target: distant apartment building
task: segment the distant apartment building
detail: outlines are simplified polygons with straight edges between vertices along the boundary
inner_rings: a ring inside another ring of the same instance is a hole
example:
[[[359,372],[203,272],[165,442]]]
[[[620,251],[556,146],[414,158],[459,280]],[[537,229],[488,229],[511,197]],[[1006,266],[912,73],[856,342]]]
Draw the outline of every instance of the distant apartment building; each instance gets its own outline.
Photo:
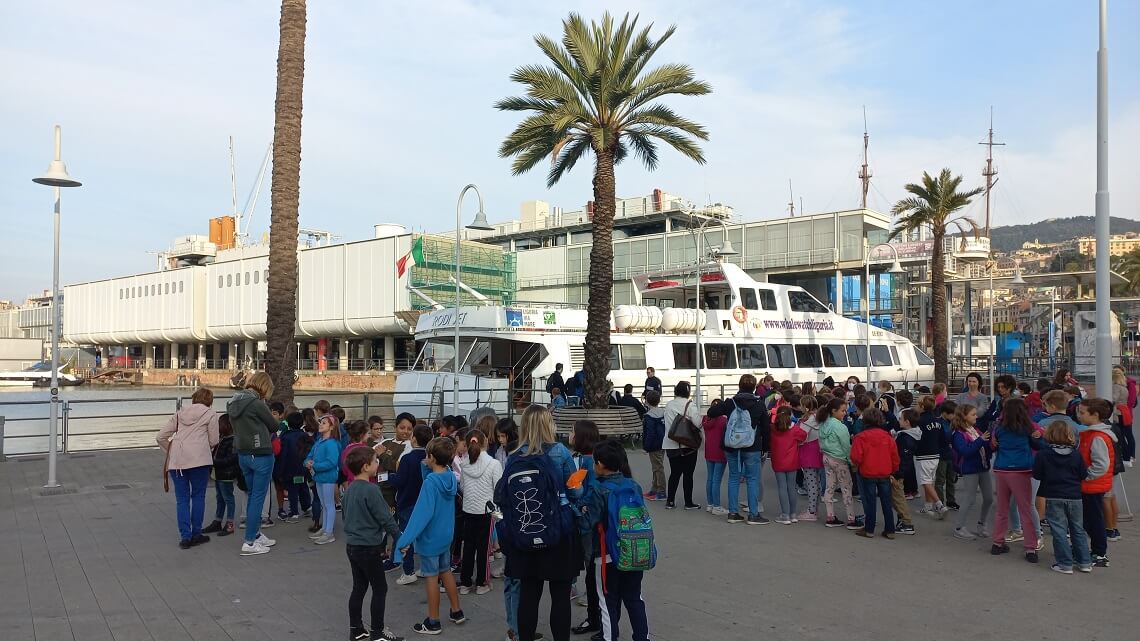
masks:
[[[1140,248],[1140,234],[1133,233],[1111,235],[1109,241],[1109,250],[1110,256],[1122,256]],[[1075,242],[1077,250],[1080,254],[1089,258],[1094,258],[1096,254],[1096,238],[1091,236],[1077,238]]]

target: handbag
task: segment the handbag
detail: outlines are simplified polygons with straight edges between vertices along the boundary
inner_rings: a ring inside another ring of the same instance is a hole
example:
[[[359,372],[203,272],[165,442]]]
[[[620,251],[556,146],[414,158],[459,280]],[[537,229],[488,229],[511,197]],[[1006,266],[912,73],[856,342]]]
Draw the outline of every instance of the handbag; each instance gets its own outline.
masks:
[[[687,412],[692,401],[691,400],[686,403],[683,412],[676,417],[670,427],[668,434],[669,438],[685,448],[698,449],[702,442],[702,435],[699,427],[692,422],[687,416]]]

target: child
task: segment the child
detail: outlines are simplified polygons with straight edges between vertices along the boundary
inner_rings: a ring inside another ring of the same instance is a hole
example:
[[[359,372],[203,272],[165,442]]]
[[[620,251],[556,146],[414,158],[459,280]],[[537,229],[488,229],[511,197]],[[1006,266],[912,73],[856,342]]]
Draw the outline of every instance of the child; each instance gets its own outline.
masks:
[[[864,512],[864,528],[856,531],[857,535],[867,538],[874,537],[876,514],[875,498],[878,498],[883,512],[884,538],[893,539],[895,522],[890,498],[892,493],[889,479],[899,468],[899,458],[897,450],[885,425],[885,420],[880,411],[874,408],[869,408],[862,413],[865,429],[855,437],[851,450],[851,461],[859,472],[862,485],[861,495]]]
[[[801,398],[801,407],[804,412],[804,417],[796,427],[804,433],[798,452],[799,465],[803,472],[805,490],[808,502],[807,509],[796,517],[799,521],[817,521],[818,502],[821,495],[823,475],[823,461],[819,438],[820,431],[818,422],[815,415],[816,405],[816,398],[808,396]]]
[[[1104,519],[1104,494],[1112,490],[1116,438],[1107,423],[1113,412],[1112,404],[1105,399],[1090,398],[1080,401],[1076,411],[1079,423],[1085,427],[1080,431],[1079,446],[1081,457],[1087,469],[1087,473],[1081,483],[1083,526],[1090,539],[1090,546],[1094,565],[1098,567],[1110,567],[1107,555],[1107,534]]]
[[[309,514],[311,507],[311,497],[304,477],[305,469],[303,463],[309,449],[304,443],[306,434],[303,429],[303,414],[295,412],[285,417],[288,429],[281,438],[282,451],[281,456],[281,480],[285,487],[289,502],[289,511],[285,516],[285,522],[298,522],[302,513]]]
[[[847,529],[853,530],[861,528],[862,524],[857,521],[854,510],[851,487],[852,483],[849,466],[850,444],[850,432],[842,420],[846,412],[846,404],[842,399],[834,398],[826,404],[821,405],[816,414],[816,419],[820,424],[820,441],[828,491],[823,495],[828,518],[824,525],[828,527],[841,527],[845,524],[835,516],[833,487],[840,490],[847,518],[846,525]]]
[[[345,488],[353,482],[354,476],[346,465],[347,454],[356,449],[368,447],[367,442],[369,435],[369,427],[367,423],[363,421],[352,421],[347,427],[349,442],[342,452],[340,457],[341,467],[341,472],[346,479]],[[374,476],[371,480],[375,484],[377,480]]]
[[[432,440],[427,446],[425,462],[430,470],[423,479],[422,487],[407,525],[397,543],[397,554],[411,554],[413,542],[425,580],[428,605],[427,618],[413,626],[414,631],[425,634],[439,634],[442,630],[440,619],[440,585],[441,580],[450,604],[449,619],[456,625],[464,623],[466,618],[460,606],[456,583],[451,568],[450,550],[454,529],[454,517],[457,483],[451,467],[456,451],[456,443],[450,438],[439,437]]]
[[[1093,564],[1090,554],[1088,537],[1083,526],[1083,514],[1081,494],[1081,483],[1088,471],[1076,447],[1077,435],[1067,422],[1055,421],[1048,425],[1045,435],[1046,442],[1051,446],[1040,451],[1034,461],[1033,476],[1042,483],[1038,494],[1045,498],[1047,519],[1052,536],[1055,561],[1051,566],[1051,570],[1064,574],[1073,574],[1074,560],[1081,572],[1091,572]]]
[[[551,409],[566,407],[567,401],[560,388],[558,387],[553,387],[551,391],[551,400],[550,405]]]
[[[978,537],[984,538],[989,535],[984,528],[993,502],[993,487],[990,469],[990,434],[980,432],[976,427],[978,411],[976,406],[969,404],[958,404],[952,421],[953,433],[951,439],[955,468],[958,473],[965,504],[960,508],[956,519],[954,536],[959,539],[971,541]],[[965,528],[977,496],[980,487],[982,502],[977,522],[976,531],[972,532]]]
[[[996,478],[997,504],[991,550],[991,554],[998,555],[1009,552],[1006,535],[1009,524],[1010,500],[1014,499],[1019,515],[1024,515],[1030,526],[1024,528],[1024,546],[1026,562],[1038,563],[1038,536],[1036,530],[1037,523],[1034,519],[1031,484],[1034,452],[1042,447],[1040,430],[1030,421],[1024,401],[1019,398],[1009,397],[1000,407],[1000,418],[991,437],[991,444],[996,452],[993,466]]]
[[[928,513],[941,520],[950,510],[942,501],[934,487],[941,454],[947,443],[943,428],[935,409],[933,398],[925,395],[920,403],[921,413],[917,426],[921,433],[914,457],[918,480],[924,494],[924,506],[920,513]]]
[[[651,463],[652,475],[651,490],[645,494],[645,499],[658,501],[667,500],[667,491],[665,478],[663,442],[666,434],[666,428],[664,420],[665,412],[664,408],[659,407],[661,396],[656,390],[648,390],[645,394],[645,398],[648,409],[647,413],[643,418],[643,432],[642,443],[644,451],[648,454]]]
[[[228,415],[222,413],[219,417],[219,442],[213,453],[213,468],[217,506],[213,522],[201,530],[203,534],[217,533],[219,537],[233,534],[235,505],[234,490],[234,481],[239,473],[238,456],[234,448],[233,428]],[[221,521],[225,516],[225,523]]]
[[[706,416],[701,420],[705,438],[705,457],[707,470],[706,485],[706,511],[717,516],[726,516],[730,511],[721,505],[721,487],[727,464],[727,458],[723,448],[724,434],[727,424],[727,417],[719,417],[711,418]],[[713,400],[709,406],[714,406],[722,402],[719,398]]]
[[[583,550],[586,554],[587,565],[585,575],[587,616],[585,621],[571,628],[571,632],[575,634],[593,633],[601,630],[601,621],[602,617],[600,597],[596,586],[595,571],[591,556],[590,540],[593,534],[587,519],[578,519],[579,534],[584,540]],[[596,423],[588,420],[577,420],[574,425],[570,443],[576,468],[586,472],[580,487],[589,488],[595,479],[595,461],[593,456],[595,445],[602,441]],[[576,591],[576,584],[571,592]],[[579,505],[585,505],[580,500]]]
[[[492,501],[494,489],[502,475],[502,467],[496,459],[485,452],[488,440],[480,430],[471,430],[466,434],[467,456],[459,461],[461,468],[462,508],[463,512],[462,555],[459,594],[469,594],[474,584],[477,595],[485,594],[491,590],[488,551],[492,525],[491,515],[487,511],[487,503]],[[477,569],[475,581],[472,585],[472,571]]]
[[[922,431],[916,426],[919,420],[919,413],[913,409],[903,410],[899,420],[900,427],[895,436],[895,444],[900,463],[898,470],[891,477],[891,491],[892,507],[898,518],[895,530],[897,534],[914,535],[915,530],[907,502],[908,498],[906,491],[907,480],[914,478],[914,454]]]
[[[494,443],[488,451],[492,454],[501,465],[504,467],[511,451],[517,448],[518,434],[518,426],[512,418],[503,418],[496,422],[494,430]]]
[[[616,536],[609,536],[612,527],[609,506],[609,496],[611,492],[631,489],[640,495],[641,489],[632,478],[624,448],[615,439],[600,442],[594,452],[594,470],[596,477],[591,483],[583,499],[593,539],[594,560],[596,583],[604,594],[607,616],[602,617],[601,639],[617,639],[619,632],[618,627],[623,604],[630,623],[633,641],[649,641],[648,622],[641,587],[645,572],[618,569],[617,559],[609,552],[615,548]],[[601,556],[602,536],[607,536],[607,555]]]
[[[319,420],[319,433],[321,437],[314,445],[305,461],[305,466],[310,472],[316,484],[323,508],[322,514],[322,529],[308,537],[318,545],[324,545],[335,541],[334,533],[336,512],[333,508],[336,483],[339,473],[340,447],[340,431],[331,414],[327,414]]]
[[[779,498],[780,512],[775,523],[787,525],[799,521],[796,509],[797,495],[795,491],[795,474],[799,467],[799,444],[805,440],[807,435],[804,430],[797,428],[793,430],[791,407],[785,406],[778,409],[776,413],[774,428],[771,433],[770,450],[772,469],[775,475]]]
[[[367,422],[369,429],[369,433],[367,441],[367,446],[372,447],[381,442],[383,438],[384,422],[380,416],[373,415],[367,418]]]
[[[284,509],[284,504],[287,486],[282,471],[283,459],[281,447],[279,440],[286,432],[288,428],[286,420],[286,409],[284,403],[277,401],[269,403],[271,416],[278,422],[278,430],[271,434],[271,439],[274,443],[274,450],[275,458],[272,478],[278,507],[278,518],[283,521],[287,520],[288,515]]]
[[[950,442],[953,431],[952,424],[952,419],[957,408],[957,403],[953,401],[945,401],[935,407],[945,436],[939,459],[938,466],[935,477],[935,490],[939,499],[951,510],[957,511],[960,507],[956,500],[955,488],[956,476],[951,460],[952,447]]]
[[[417,502],[423,483],[422,467],[426,457],[426,446],[432,439],[432,429],[425,425],[417,425],[413,430],[412,437],[415,445],[400,458],[398,468],[395,474],[390,476],[389,480],[396,490],[396,513],[398,523],[402,529],[406,530],[414,508]],[[418,578],[414,571],[414,558],[410,552],[403,557],[403,573],[396,581],[398,585],[406,585],[416,582]],[[397,554],[393,554],[393,562],[396,562]]]
[[[947,386],[943,383],[934,383],[931,389],[931,392],[934,397],[936,405],[940,405],[946,401],[947,397]]]
[[[344,493],[342,504],[347,553],[352,577],[352,588],[349,599],[350,640],[403,641],[385,626],[385,606],[387,587],[382,562],[384,536],[399,537],[400,531],[379,489],[370,479],[376,475],[379,467],[375,453],[368,447],[351,450],[344,461],[354,479]],[[362,618],[363,597],[371,584],[372,588],[370,634],[365,628]]]
[[[393,514],[396,514],[396,488],[389,480],[390,476],[397,470],[402,455],[411,450],[411,439],[416,420],[412,414],[405,412],[398,415],[395,422],[394,438],[388,439],[382,439],[382,434],[377,442],[373,444],[373,449],[378,455],[378,471],[377,478],[381,492]],[[391,571],[397,567],[390,559],[385,560],[385,571]],[[385,546],[389,543],[385,534]]]

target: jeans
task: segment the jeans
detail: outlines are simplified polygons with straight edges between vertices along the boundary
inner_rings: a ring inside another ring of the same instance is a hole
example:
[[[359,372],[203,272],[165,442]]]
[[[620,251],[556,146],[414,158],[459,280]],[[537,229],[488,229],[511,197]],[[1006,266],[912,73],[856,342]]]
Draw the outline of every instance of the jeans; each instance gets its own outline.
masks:
[[[363,630],[362,611],[363,599],[370,586],[372,593],[370,608],[370,628],[379,631],[384,629],[385,606],[387,587],[381,556],[383,548],[379,546],[368,546],[346,545],[346,551],[350,565],[352,581],[352,588],[348,603],[350,630]]]
[[[1081,500],[1074,500],[1046,498],[1046,516],[1051,532],[1056,563],[1064,568],[1071,568],[1074,562],[1083,567],[1091,566],[1089,539],[1083,525],[1083,504]]]
[[[1103,505],[1104,493],[1098,494],[1082,494],[1083,508],[1082,512],[1084,529],[1090,540],[1090,548],[1093,556],[1105,556],[1107,552],[1107,537]]]
[[[520,584],[517,618],[518,627],[517,632],[520,641],[533,641],[538,621],[538,609],[545,581],[538,578],[522,578]],[[570,595],[571,581],[549,581],[550,589],[550,600],[549,625],[553,641],[569,641],[571,624],[571,604]]]
[[[668,488],[667,499],[670,504],[674,504],[679,482],[683,485],[684,498],[686,506],[693,505],[693,476],[697,459],[697,450],[667,450],[670,472],[668,479]]]
[[[706,460],[707,471],[706,488],[706,501],[707,505],[717,507],[721,506],[721,488],[724,474],[727,464],[719,462],[709,461]]]
[[[215,520],[221,521],[224,517],[226,521],[231,522],[234,520],[235,508],[234,481],[215,481],[216,508],[215,515]]]
[[[335,483],[317,483],[317,489],[321,499],[322,505],[326,507],[322,512],[322,531],[329,535],[333,534],[335,528],[336,512],[334,503]]]
[[[729,474],[728,491],[728,509],[732,512],[737,512],[739,508],[739,491],[741,476],[745,479],[747,490],[747,496],[749,515],[759,515],[763,509],[759,506],[762,501],[762,486],[760,481],[761,467],[761,451],[752,451],[734,450],[726,452],[727,456]]]
[[[307,483],[294,483],[290,481],[285,487],[287,492],[290,509],[290,514],[298,515],[305,511],[310,509],[312,504],[309,489]]]
[[[964,474],[959,476],[958,494],[962,501],[956,520],[955,527],[961,529],[965,529],[980,489],[982,500],[977,522],[983,528],[992,507],[994,493],[991,473],[988,469],[976,474]]]
[[[409,549],[403,558],[403,574],[410,575],[414,573],[414,546],[409,545]],[[413,508],[406,508],[397,512],[397,522],[402,532],[407,527]]]
[[[503,577],[504,589],[503,593],[504,605],[508,628],[517,633],[518,629],[518,616],[519,595],[521,588],[521,580],[505,576]]]
[[[616,641],[619,637],[619,624],[623,605],[629,617],[633,641],[648,641],[648,625],[645,606],[641,591],[643,572],[619,571],[614,563],[608,563],[604,571],[605,580],[603,585],[601,568],[595,571],[596,585],[599,592],[604,592],[607,615],[602,617],[602,638],[606,641]],[[600,564],[601,560],[596,558],[595,564]],[[794,471],[792,479],[794,493]]]
[[[778,492],[780,508],[780,514],[791,517],[796,516],[797,502],[797,495],[795,487],[795,483],[796,471],[789,472],[775,472],[775,476]]]
[[[873,534],[876,526],[876,497],[880,503],[883,514],[883,532],[892,534],[895,530],[894,512],[891,504],[892,486],[890,478],[882,478],[870,479],[865,477],[860,479],[861,483],[861,499],[863,506],[865,523],[864,528],[867,533]]]
[[[181,539],[188,540],[201,533],[205,507],[205,495],[208,484],[210,465],[178,470],[168,470],[175,489],[178,527]]]
[[[263,506],[265,502],[275,458],[271,455],[263,455],[239,454],[239,463],[249,490],[246,511],[246,520],[244,542],[251,543],[260,535],[261,515]]]
[[[1005,471],[995,472],[997,489],[997,509],[992,539],[994,545],[1004,545],[1009,523],[1009,516],[1011,500],[1015,501],[1019,512],[1029,515],[1034,514],[1033,501],[1031,494],[1031,471]],[[1038,538],[1035,527],[1024,528],[1024,550],[1028,552],[1035,551]]]

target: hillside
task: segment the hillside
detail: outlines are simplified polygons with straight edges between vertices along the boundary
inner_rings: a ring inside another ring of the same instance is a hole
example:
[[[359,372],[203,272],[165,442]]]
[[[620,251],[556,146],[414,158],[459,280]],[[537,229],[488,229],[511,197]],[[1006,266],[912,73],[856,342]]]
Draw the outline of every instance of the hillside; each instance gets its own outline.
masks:
[[[1030,224],[993,227],[990,233],[995,251],[1006,252],[1020,248],[1023,243],[1036,240],[1043,243],[1055,243],[1083,236],[1091,236],[1095,233],[1094,216],[1078,216],[1066,218],[1056,218]],[[1121,234],[1131,232],[1140,232],[1140,221],[1113,216],[1111,220],[1111,234]]]

